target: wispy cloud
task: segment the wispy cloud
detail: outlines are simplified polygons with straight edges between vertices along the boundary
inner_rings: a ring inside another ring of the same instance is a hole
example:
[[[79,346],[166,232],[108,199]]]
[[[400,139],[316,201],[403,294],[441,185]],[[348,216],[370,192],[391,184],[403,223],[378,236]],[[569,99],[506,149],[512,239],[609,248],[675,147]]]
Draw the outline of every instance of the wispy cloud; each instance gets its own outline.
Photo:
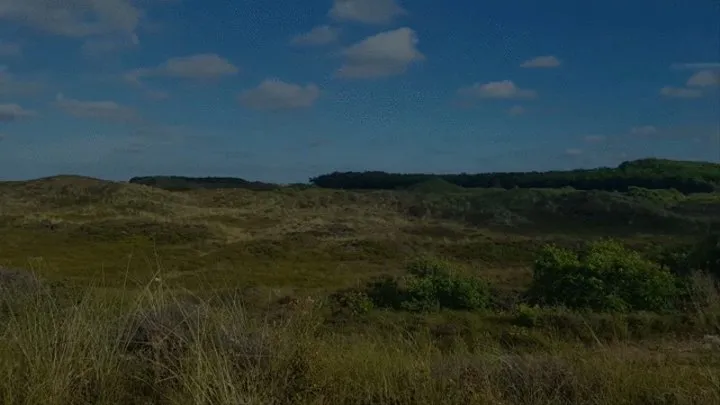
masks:
[[[291,41],[291,44],[299,46],[318,46],[330,44],[338,41],[339,37],[339,29],[327,25],[323,25],[314,28],[309,32],[295,36]]]
[[[701,70],[706,69],[720,69],[720,62],[705,62],[701,63],[677,63],[672,65],[671,68],[676,69],[689,69],[693,70],[697,69]]]
[[[303,86],[291,83],[287,83],[277,79],[267,79],[261,83],[258,87],[244,92],[239,96],[239,100],[242,105],[251,109],[273,111],[307,108],[312,106],[318,98],[320,93],[318,87],[314,84],[310,84]]]
[[[0,104],[0,122],[10,122],[25,118],[30,117],[37,115],[35,111],[26,109],[21,106],[17,104]]]
[[[712,70],[703,70],[696,73],[687,81],[687,86],[702,87],[720,86],[720,69],[716,71]]]
[[[0,20],[10,21],[52,34],[71,37],[83,37],[108,34],[114,34],[129,35],[134,34],[140,21],[142,13],[130,0],[71,0],[59,1],[37,0],[3,0],[0,4]]]
[[[658,133],[658,129],[654,126],[650,125],[646,125],[642,126],[638,126],[631,128],[630,132],[634,135],[652,135]]]
[[[70,98],[66,98],[63,94],[58,94],[54,105],[66,113],[79,118],[85,118],[110,121],[136,121],[139,117],[135,110],[131,108],[123,106],[113,101],[83,101]]]
[[[587,143],[599,143],[604,142],[607,138],[606,136],[602,135],[587,135],[585,136],[584,137],[584,141]]]
[[[669,86],[661,88],[660,93],[661,95],[669,98],[673,98],[690,99],[699,98],[703,96],[703,92],[701,90],[688,88],[684,88]]]
[[[551,55],[547,56],[540,56],[526,61],[521,64],[521,67],[526,68],[555,68],[561,66],[562,63],[563,62],[554,56]]]
[[[537,97],[537,92],[533,90],[519,88],[512,80],[505,80],[503,81],[490,82],[484,84],[478,83],[459,89],[457,93],[461,96],[486,99],[531,99]]]
[[[515,105],[508,110],[508,114],[512,116],[517,116],[522,115],[527,112],[526,111],[525,107],[524,107],[520,105]]]
[[[81,48],[82,53],[87,56],[101,56],[106,54],[130,49],[139,45],[139,39],[137,35],[133,34],[132,35],[120,37],[112,36],[86,39]]]
[[[206,80],[211,79],[218,79],[223,77],[235,75],[239,72],[239,68],[226,59],[216,54],[197,54],[188,56],[172,58],[158,66],[150,68],[141,68],[133,70],[125,75],[126,80],[137,83],[143,78],[152,77],[168,77],[184,79]]]
[[[358,22],[368,24],[388,24],[398,17],[407,14],[407,11],[399,4],[397,0],[334,0],[333,6],[328,15],[337,20],[345,20]]]

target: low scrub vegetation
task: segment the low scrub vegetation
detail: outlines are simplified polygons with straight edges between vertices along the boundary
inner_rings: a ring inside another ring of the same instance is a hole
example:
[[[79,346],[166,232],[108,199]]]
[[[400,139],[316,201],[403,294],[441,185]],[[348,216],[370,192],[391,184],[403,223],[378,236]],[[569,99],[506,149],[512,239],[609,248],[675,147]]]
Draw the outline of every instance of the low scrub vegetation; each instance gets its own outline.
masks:
[[[560,305],[575,309],[589,309],[597,311],[667,311],[674,308],[674,303],[679,295],[678,281],[671,272],[644,258],[638,253],[627,249],[617,242],[607,240],[590,244],[584,252],[578,253],[553,246],[545,247],[536,261],[529,296],[531,300],[537,303],[556,306]]]
[[[455,272],[451,264],[443,261],[425,258],[413,262],[408,265],[407,274],[401,277],[386,277],[369,282],[364,293],[376,307],[425,312],[443,309],[460,310],[474,310],[487,308],[491,300],[490,290],[487,283],[475,277],[465,276]]]
[[[164,404],[335,404],[358,405],[395,404],[603,405],[607,404],[680,405],[720,403],[720,238],[716,237],[718,193],[688,194],[684,191],[614,182],[601,171],[574,173],[577,183],[591,175],[627,191],[521,188],[469,190],[439,175],[401,191],[340,191],[294,186],[270,191],[226,190],[169,191],[67,176],[26,182],[0,183],[0,267],[34,270],[0,270],[0,402],[4,404]],[[673,162],[643,161],[612,170],[630,173],[658,173]],[[190,184],[184,179],[169,188],[236,187],[232,180]],[[706,167],[687,164],[676,173],[710,181]]]
[[[139,292],[125,291],[111,300],[94,290],[66,299],[59,299],[52,288],[27,291],[22,309],[4,312],[0,318],[1,394],[3,404],[166,404],[170,405],[235,404],[506,404],[535,405],[558,404],[708,404],[720,402],[720,387],[716,378],[719,365],[711,353],[717,349],[694,339],[652,344],[652,349],[620,341],[601,343],[602,323],[587,323],[575,312],[518,308],[518,325],[460,340],[462,344],[445,345],[431,335],[440,333],[410,321],[390,336],[373,329],[350,333],[327,327],[322,301],[304,300],[309,304],[271,316],[258,316],[245,310],[241,297],[226,298],[220,303],[166,290],[159,281]],[[487,305],[486,287],[446,272],[444,265],[426,263],[410,265],[409,274],[425,285],[408,296],[425,299],[434,306],[479,307]],[[551,326],[576,329],[592,336],[585,345],[577,345],[555,333],[545,333]],[[370,301],[358,294],[344,296],[357,308],[363,308]],[[631,317],[624,325],[636,325]]]

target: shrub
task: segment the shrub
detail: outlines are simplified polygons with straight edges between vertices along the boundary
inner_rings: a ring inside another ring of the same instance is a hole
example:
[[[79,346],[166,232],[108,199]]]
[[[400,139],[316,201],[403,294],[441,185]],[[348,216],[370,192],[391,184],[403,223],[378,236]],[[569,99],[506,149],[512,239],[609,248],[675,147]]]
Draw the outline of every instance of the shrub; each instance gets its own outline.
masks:
[[[368,314],[374,307],[373,301],[366,292],[351,289],[338,292],[334,294],[330,297],[333,315],[338,316],[338,315],[361,316]]]
[[[641,256],[639,253],[625,249],[621,244],[611,240],[603,240],[589,245],[585,251],[580,254],[554,246],[546,246],[540,253],[535,263],[532,283],[529,292],[530,299],[537,303],[549,305],[560,305],[575,309],[588,309],[598,311],[624,311],[635,310],[662,311],[671,309],[679,295],[677,280],[673,274]]]
[[[422,259],[410,263],[407,268],[408,274],[401,279],[387,277],[368,283],[367,294],[377,307],[387,307],[412,311],[433,311],[441,308],[459,310],[474,310],[488,307],[491,300],[490,288],[486,283],[479,279],[458,274],[454,272],[452,266],[447,262],[430,259]]]

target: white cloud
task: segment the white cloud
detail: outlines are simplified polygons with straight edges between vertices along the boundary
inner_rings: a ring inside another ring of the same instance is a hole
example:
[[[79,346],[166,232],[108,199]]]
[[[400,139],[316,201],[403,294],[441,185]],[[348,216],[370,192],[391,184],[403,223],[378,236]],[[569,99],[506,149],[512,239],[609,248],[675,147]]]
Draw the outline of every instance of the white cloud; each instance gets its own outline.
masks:
[[[18,120],[24,118],[30,117],[36,115],[35,111],[25,109],[17,104],[0,104],[0,122],[9,122]]]
[[[64,112],[79,118],[85,118],[114,121],[132,121],[138,118],[136,111],[131,108],[123,106],[113,101],[82,101],[64,97],[64,94],[58,94],[56,98],[55,105]]]
[[[158,66],[153,68],[143,68],[132,71],[126,75],[126,79],[132,82],[138,82],[140,78],[158,76],[188,79],[214,79],[237,74],[240,70],[226,59],[216,54],[197,54],[189,56],[172,58]]]
[[[523,114],[527,111],[526,110],[524,107],[520,105],[517,105],[512,107],[508,110],[508,114],[512,116],[518,116]]]
[[[571,156],[577,156],[583,154],[583,150],[582,149],[574,148],[569,148],[565,150],[565,154]]]
[[[325,45],[336,42],[339,38],[339,30],[328,25],[322,25],[314,28],[308,32],[294,37],[291,41],[292,45],[315,46]]]
[[[71,37],[81,37],[108,34],[131,34],[135,32],[141,17],[141,12],[129,0],[1,0],[0,5],[0,19],[24,25],[53,34]]]
[[[606,140],[606,137],[602,135],[585,135],[584,139],[586,143],[598,143],[602,142]]]
[[[666,97],[675,98],[687,98],[685,99],[693,98],[697,98],[702,97],[703,93],[699,89],[681,88],[669,86],[665,86],[660,90],[660,94]]]
[[[21,54],[21,48],[20,44],[8,42],[0,41],[0,57],[5,57],[16,56]]]
[[[687,82],[687,86],[704,87],[716,86],[720,85],[720,70],[712,71],[714,70],[702,70],[693,75]]]
[[[521,67],[526,68],[552,68],[559,67],[562,63],[557,57],[553,56],[540,56],[526,61],[521,64]]]
[[[259,86],[253,89],[247,90],[240,94],[239,99],[240,103],[248,108],[259,110],[277,111],[281,110],[298,109],[311,107],[319,97],[320,92],[318,88],[315,84],[308,84],[304,86],[284,82],[277,79],[266,79]]]
[[[486,84],[476,83],[468,87],[462,88],[458,91],[458,95],[478,98],[507,99],[531,99],[537,97],[537,93],[533,90],[523,89],[519,88],[513,81],[507,80],[502,81],[490,82]]]
[[[397,17],[407,14],[407,12],[399,5],[397,0],[334,0],[333,6],[329,13],[331,17],[337,20],[343,20],[354,21],[369,24],[387,24],[393,21]]]
[[[338,76],[348,78],[371,78],[392,76],[404,73],[412,63],[425,60],[425,56],[417,49],[418,39],[415,31],[406,27],[394,30],[383,32],[367,38],[343,50],[342,54],[345,59],[343,66],[337,72]]]
[[[658,133],[658,129],[654,126],[648,125],[643,126],[633,127],[631,130],[631,134],[636,135],[653,135],[657,133]]]

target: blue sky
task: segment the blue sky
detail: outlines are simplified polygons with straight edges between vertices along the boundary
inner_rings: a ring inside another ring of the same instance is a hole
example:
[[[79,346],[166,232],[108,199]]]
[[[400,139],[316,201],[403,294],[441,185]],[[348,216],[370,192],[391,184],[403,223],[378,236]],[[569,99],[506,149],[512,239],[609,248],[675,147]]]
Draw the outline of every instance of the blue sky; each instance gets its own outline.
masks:
[[[123,180],[136,175],[171,174],[194,176],[223,175],[282,182],[306,181],[311,176],[337,170],[379,170],[409,172],[471,172],[562,169],[616,165],[625,160],[649,156],[720,161],[720,7],[715,0],[655,0],[584,2],[565,0],[450,1],[422,0],[235,0],[0,0],[0,179],[23,179],[68,173]]]

